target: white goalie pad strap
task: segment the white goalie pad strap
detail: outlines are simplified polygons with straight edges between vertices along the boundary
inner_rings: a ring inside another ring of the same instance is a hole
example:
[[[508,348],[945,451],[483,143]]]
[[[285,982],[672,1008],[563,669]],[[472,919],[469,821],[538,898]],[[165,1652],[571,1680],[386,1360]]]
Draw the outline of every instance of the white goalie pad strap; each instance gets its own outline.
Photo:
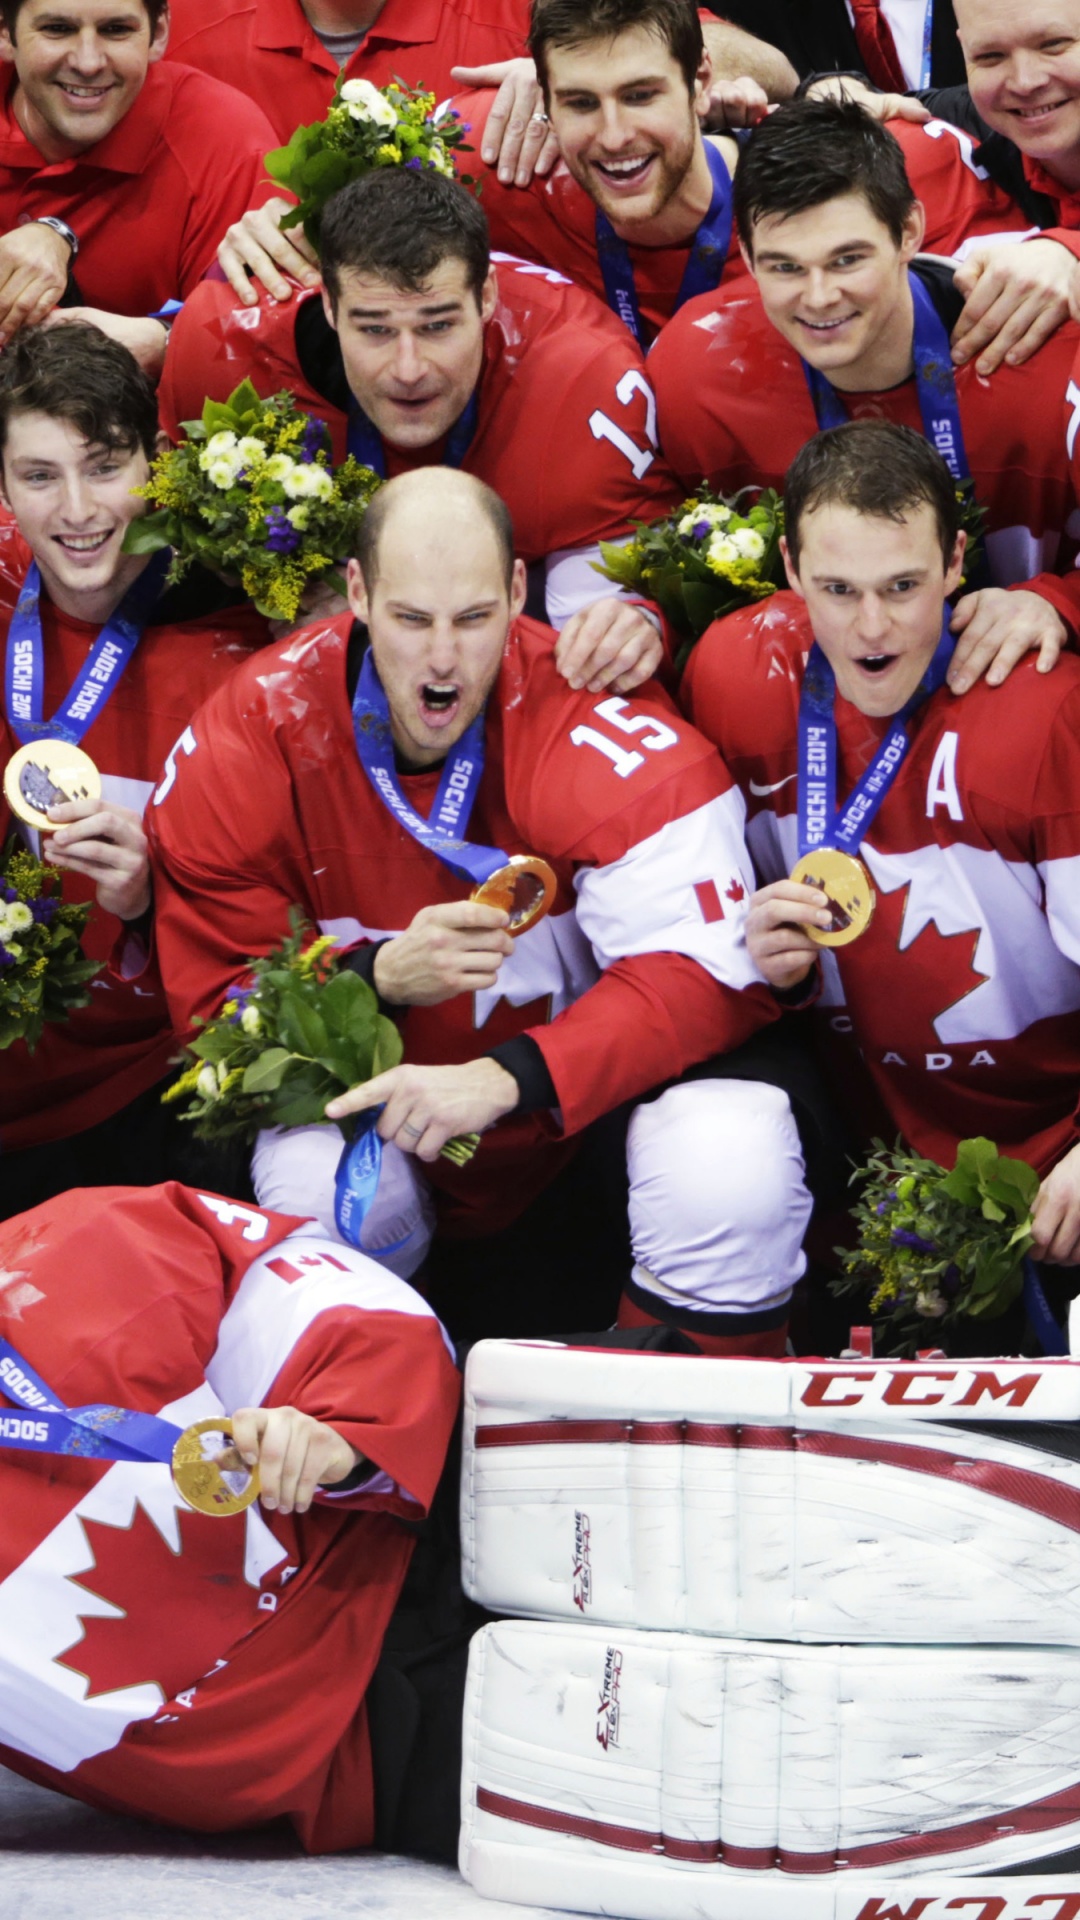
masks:
[[[462,1495],[463,1579],[470,1595],[493,1611],[677,1631],[801,1640],[995,1642],[1080,1645],[1080,1475],[1075,1422],[1031,1422],[1030,1408],[1073,1392],[1075,1377],[1070,1363],[961,1363],[815,1368],[794,1364],[602,1352],[487,1341],[473,1350],[467,1369]],[[870,1387],[871,1404],[836,1405],[827,1397],[838,1377],[846,1389]],[[903,1403],[914,1389],[920,1396],[952,1390],[964,1407]],[[958,1416],[978,1408],[979,1426]]]
[[[1080,1844],[1080,1651],[997,1649],[828,1648],[734,1643],[689,1636],[507,1621],[485,1628],[472,1643],[465,1709],[461,1867],[467,1881],[497,1897],[663,1920],[694,1914],[792,1920],[788,1894],[804,1893],[807,1915],[840,1913],[827,1892],[855,1874],[888,1883],[930,1873],[965,1876],[1049,1860]],[[717,1897],[725,1882],[738,1899]]]

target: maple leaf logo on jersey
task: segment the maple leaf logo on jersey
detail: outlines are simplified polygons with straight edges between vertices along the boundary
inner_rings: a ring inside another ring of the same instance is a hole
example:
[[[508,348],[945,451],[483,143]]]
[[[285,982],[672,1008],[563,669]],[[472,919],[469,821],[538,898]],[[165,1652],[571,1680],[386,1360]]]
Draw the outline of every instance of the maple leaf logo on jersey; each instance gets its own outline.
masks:
[[[31,1282],[29,1264],[45,1247],[48,1239],[44,1229],[36,1225],[15,1224],[0,1234],[0,1318],[21,1319],[26,1309],[44,1298],[44,1293]]]
[[[88,1681],[86,1698],[144,1684],[156,1684],[167,1701],[202,1677],[258,1619],[258,1590],[247,1582],[244,1572],[246,1529],[243,1521],[226,1520],[177,1509],[180,1550],[175,1552],[139,1501],[126,1528],[84,1518],[82,1524],[95,1564],[70,1582],[119,1610],[113,1615],[81,1615],[83,1633],[56,1660]]]
[[[745,887],[736,876],[725,891],[725,897],[734,903],[740,903],[745,897]]]
[[[884,940],[873,939],[866,948],[858,941],[846,950],[844,972],[853,983],[856,972],[859,978],[860,1030],[871,1041],[903,1053],[906,1048],[919,1048],[919,1057],[908,1060],[909,1065],[924,1065],[924,1054],[941,1044],[938,1021],[962,1000],[983,986],[990,976],[977,970],[973,960],[983,931],[979,927],[943,934],[933,920],[928,920],[911,943],[902,948],[901,939],[910,890],[910,882],[890,893],[877,892],[875,934],[884,934]],[[882,977],[882,947],[894,949],[887,977]]]

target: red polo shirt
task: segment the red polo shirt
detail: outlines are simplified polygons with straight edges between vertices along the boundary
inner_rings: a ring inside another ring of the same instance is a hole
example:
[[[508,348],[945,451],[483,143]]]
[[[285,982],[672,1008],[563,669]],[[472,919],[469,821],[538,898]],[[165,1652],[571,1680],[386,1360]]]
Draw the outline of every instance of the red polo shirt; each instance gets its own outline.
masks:
[[[84,303],[124,315],[147,315],[172,298],[185,298],[205,274],[228,225],[265,196],[263,156],[274,143],[273,130],[253,102],[232,87],[182,65],[154,63],[135,102],[108,136],[80,156],[50,164],[26,137],[12,112],[13,81],[0,107],[0,233],[49,213],[69,223],[81,245],[74,274]]]
[[[297,126],[322,119],[327,112],[339,70],[336,62],[321,44],[297,0],[173,0],[169,56],[243,88],[270,119],[281,142],[287,141]],[[347,78],[362,77],[382,88],[395,79],[432,90],[440,102],[455,91],[450,72],[454,66],[486,64],[526,54],[529,0],[387,0],[344,70]]]

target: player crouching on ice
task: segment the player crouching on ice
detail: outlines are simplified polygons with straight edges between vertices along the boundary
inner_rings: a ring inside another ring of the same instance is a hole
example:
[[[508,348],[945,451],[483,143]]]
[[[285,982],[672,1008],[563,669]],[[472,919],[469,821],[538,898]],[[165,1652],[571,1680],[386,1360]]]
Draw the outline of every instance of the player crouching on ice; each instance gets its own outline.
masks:
[[[1076,1115],[1080,1057],[1080,661],[1069,655],[1047,676],[1030,656],[1014,669],[1004,692],[982,681],[960,699],[944,684],[951,648],[948,599],[961,585],[965,557],[954,483],[937,451],[907,427],[865,420],[820,433],[800,450],[787,475],[785,557],[792,590],[714,624],[696,648],[684,683],[687,711],[718,746],[748,802],[747,838],[762,885],[752,900],[746,936],[752,956],[786,1006],[816,1004],[825,1050],[852,1113],[873,1113],[874,1130],[902,1134],[912,1148],[951,1167],[961,1138],[987,1134],[1043,1176],[1034,1216],[1036,1257],[1065,1267],[1080,1264],[1080,1152]]]

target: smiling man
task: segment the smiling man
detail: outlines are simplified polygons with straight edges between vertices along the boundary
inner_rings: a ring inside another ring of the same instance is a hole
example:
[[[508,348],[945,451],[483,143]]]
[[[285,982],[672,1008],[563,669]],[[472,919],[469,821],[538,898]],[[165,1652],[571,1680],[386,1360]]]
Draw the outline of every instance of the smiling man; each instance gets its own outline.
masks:
[[[170,431],[200,411],[205,396],[224,399],[245,375],[267,396],[286,386],[330,427],[337,459],[347,449],[384,476],[427,464],[460,467],[495,488],[511,511],[521,557],[543,571],[547,616],[560,633],[558,660],[573,684],[627,691],[654,672],[662,651],[657,626],[638,606],[617,595],[595,569],[600,541],[626,539],[633,519],[655,517],[677,505],[679,491],[657,448],[654,401],[639,348],[593,297],[551,273],[514,260],[492,260],[483,208],[462,186],[436,173],[394,168],[370,173],[334,195],[323,215],[321,238],[324,291],[301,292],[280,306],[267,297],[249,311],[220,283],[207,282],[187,304],[171,335],[161,387],[162,420]]]
[[[70,273],[87,305],[126,316],[150,316],[171,298],[184,299],[208,268],[225,227],[258,195],[263,155],[274,142],[271,128],[256,105],[230,87],[186,68],[160,65],[169,30],[164,0],[6,0],[0,11],[0,57],[9,64],[10,80],[0,114],[0,345],[20,325],[42,319],[64,295]]]
[[[73,323],[62,330],[29,329],[17,336],[0,360],[0,471],[8,513],[0,523],[0,635],[7,657],[2,759],[42,732],[81,743],[102,775],[102,797],[53,808],[43,857],[65,872],[64,897],[94,903],[82,945],[91,958],[117,960],[92,983],[89,1004],[62,1023],[48,1024],[32,1057],[21,1041],[0,1055],[0,1211],[7,1215],[72,1185],[162,1180],[169,1170],[168,1133],[157,1092],[175,1048],[156,971],[144,972],[143,922],[151,902],[141,813],[167,753],[199,701],[268,633],[264,620],[208,574],[165,592],[160,563],[122,553],[125,531],[146,506],[131,491],[146,480],[158,436],[154,392],[126,350],[87,325]],[[31,660],[30,688],[14,665]]]
[[[750,136],[736,178],[735,202],[740,238],[755,283],[694,300],[673,321],[650,356],[663,446],[687,489],[702,480],[727,491],[754,483],[781,488],[786,467],[815,430],[848,417],[890,419],[925,432],[946,455],[958,486],[970,486],[986,517],[986,568],[970,579],[953,617],[953,632],[963,637],[949,676],[957,691],[999,655],[996,677],[1032,646],[1048,667],[1080,615],[1080,579],[1075,570],[1075,496],[1061,423],[1063,402],[1080,335],[1072,323],[1062,328],[1022,367],[1004,366],[988,381],[971,365],[952,369],[948,336],[962,305],[949,265],[920,255],[924,211],[911,190],[900,150],[886,129],[852,103],[806,100],[786,105]]]
[[[696,725],[716,741],[747,799],[749,844],[761,884],[747,922],[749,951],[786,1004],[815,1002],[836,1084],[870,1131],[901,1131],[911,1148],[951,1165],[961,1138],[987,1134],[1044,1176],[1034,1217],[1037,1251],[1053,1263],[1080,1264],[1080,1149],[1076,1116],[1080,1052],[1080,811],[1080,662],[1070,657],[1047,679],[1025,660],[1002,695],[982,683],[957,701],[943,682],[949,648],[948,599],[960,582],[965,554],[951,475],[921,435],[884,422],[858,422],[817,435],[799,453],[786,479],[786,558],[791,591],[713,625],[694,651],[686,678],[686,706]],[[826,858],[849,863],[824,892],[813,883]],[[823,950],[808,929],[846,933],[846,942]]]
[[[740,1045],[778,1012],[746,959],[742,807],[719,760],[653,683],[631,700],[570,691],[556,670],[550,633],[523,615],[524,577],[503,503],[468,475],[433,469],[393,479],[369,508],[349,575],[350,617],[312,626],[241,671],[196,717],[185,754],[150,815],[159,951],[170,1004],[180,1027],[215,1013],[250,956],[268,951],[287,929],[290,907],[337,938],[401,1027],[406,1063],[336,1101],[329,1117],[380,1113],[390,1205],[379,1194],[362,1233],[364,1250],[391,1259],[405,1242],[412,1269],[425,1253],[432,1195],[443,1234],[472,1240],[511,1225],[569,1162],[584,1129],[625,1102],[636,1101],[627,1148],[635,1276],[627,1297],[648,1296],[656,1319],[686,1270],[697,1276],[696,1338],[721,1350],[782,1352],[790,1291],[802,1268],[800,1212],[761,1246],[746,1215],[747,1167],[767,1152],[802,1159],[794,1123],[775,1122],[776,1089],[738,1082],[742,1102],[720,1138],[712,1127],[716,1072],[739,1073]],[[342,1141],[334,1126],[262,1135],[253,1170],[261,1202],[287,1207],[290,1195],[334,1231],[333,1181]],[[522,855],[545,859],[554,885],[550,913],[510,937],[506,912],[473,896],[478,861]],[[505,1288],[489,1333],[525,1316],[531,1332],[551,1331],[550,1275],[535,1302]],[[477,1155],[463,1167],[439,1156],[451,1136],[481,1132]],[[431,832],[449,805],[454,822],[451,847]]]

